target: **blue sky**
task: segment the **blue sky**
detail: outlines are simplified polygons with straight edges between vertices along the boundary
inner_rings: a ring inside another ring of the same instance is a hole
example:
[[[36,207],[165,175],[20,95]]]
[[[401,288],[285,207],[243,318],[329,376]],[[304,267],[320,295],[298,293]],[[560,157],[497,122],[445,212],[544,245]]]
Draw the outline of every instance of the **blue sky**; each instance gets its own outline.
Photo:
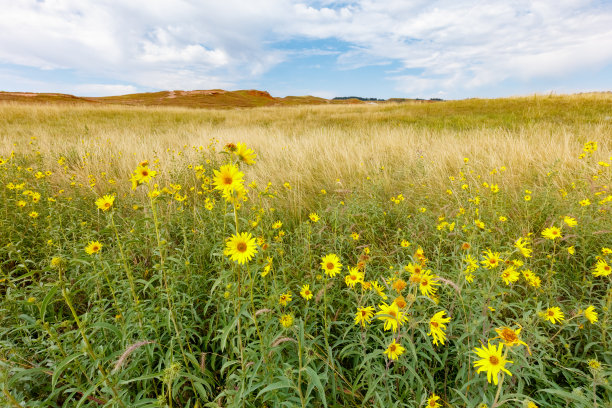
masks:
[[[297,95],[429,98],[460,99],[474,97],[497,97],[538,93],[567,93],[612,90],[612,0],[501,1],[423,0],[329,0],[307,1],[277,0],[172,1],[142,0],[119,1],[111,0],[0,0],[3,17],[0,22],[0,91],[61,92],[84,96],[98,96],[163,90],[228,89],[265,89],[275,96]]]

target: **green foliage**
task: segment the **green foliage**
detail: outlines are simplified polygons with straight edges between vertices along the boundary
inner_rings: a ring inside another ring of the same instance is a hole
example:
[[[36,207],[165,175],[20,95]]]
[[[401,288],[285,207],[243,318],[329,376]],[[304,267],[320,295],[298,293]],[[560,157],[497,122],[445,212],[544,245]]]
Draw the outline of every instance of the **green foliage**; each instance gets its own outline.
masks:
[[[292,186],[249,186],[248,201],[227,202],[213,185],[214,170],[237,157],[210,149],[198,161],[176,168],[165,185],[159,175],[127,194],[117,193],[109,211],[96,208],[93,186],[76,182],[52,183],[36,152],[6,158],[0,168],[0,294],[0,400],[6,406],[60,407],[64,406],[185,407],[245,406],[296,407],[423,407],[434,392],[443,406],[526,406],[530,400],[541,407],[576,406],[587,407],[610,402],[611,277],[593,275],[598,262],[611,262],[611,222],[610,169],[596,162],[607,159],[601,150],[585,153],[572,177],[559,186],[549,182],[555,163],[539,163],[546,171],[520,183],[519,193],[507,178],[512,169],[498,167],[480,175],[469,161],[457,163],[444,191],[431,191],[425,184],[389,197],[380,186],[385,172],[360,180],[360,188],[344,191],[309,192],[315,197],[309,209],[287,206]],[[501,342],[495,328],[521,329],[519,338],[526,344],[504,348],[511,376],[499,377],[500,387],[488,383],[486,373],[476,373],[474,347]],[[391,315],[377,315],[363,326],[354,323],[357,308],[395,302],[408,317],[395,333],[384,330],[382,320]],[[229,261],[226,240],[239,232],[250,232],[257,240],[257,254],[245,265]],[[443,309],[449,317],[443,344],[432,345],[430,318]],[[418,265],[438,278],[437,294],[428,296],[421,291],[418,276],[408,270]],[[339,276],[328,276],[321,267],[322,256],[335,252],[344,266]],[[521,275],[517,281],[505,285],[501,274],[513,264],[518,271],[531,270],[540,280],[539,285]],[[358,267],[367,281],[350,288],[345,282],[347,267]],[[562,322],[550,323],[541,314],[556,306],[566,315]],[[406,349],[393,361],[384,353],[394,339]],[[547,240],[541,231],[552,226],[561,228],[561,239]],[[486,269],[488,249],[500,257],[500,265]],[[521,237],[529,239],[529,258],[514,244]],[[584,311],[590,304],[598,314],[597,323],[588,321]],[[102,244],[100,251],[89,254],[84,250],[92,241]],[[299,293],[307,283],[314,296],[307,301]],[[468,254],[476,260],[478,268],[466,272]],[[280,294],[293,294],[287,306],[279,303]],[[369,288],[373,281],[382,286],[382,295]],[[577,226],[569,227],[565,217],[576,218]],[[280,319],[286,315],[293,317],[285,328]],[[314,211],[322,218],[315,222],[307,216]],[[253,168],[243,166],[247,181]],[[592,203],[586,207],[579,203],[587,197]]]

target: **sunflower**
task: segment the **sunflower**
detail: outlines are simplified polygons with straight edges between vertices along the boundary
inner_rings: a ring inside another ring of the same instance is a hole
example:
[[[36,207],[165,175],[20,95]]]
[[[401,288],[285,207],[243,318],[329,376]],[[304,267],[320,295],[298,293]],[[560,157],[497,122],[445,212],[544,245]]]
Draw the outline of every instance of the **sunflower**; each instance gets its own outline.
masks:
[[[531,353],[527,344],[521,340],[520,341],[519,335],[521,331],[521,328],[518,328],[516,331],[508,327],[503,327],[497,328],[495,330],[499,337],[504,343],[508,347],[519,345],[525,345],[530,355]]]
[[[398,279],[394,281],[392,285],[393,289],[400,293],[406,288],[407,284],[404,280],[400,279]]]
[[[311,221],[316,223],[317,222],[321,219],[320,218],[315,212],[309,214],[309,218]]]
[[[559,228],[552,226],[552,227],[544,229],[542,232],[542,236],[547,239],[554,240],[558,238],[562,238],[561,231]]]
[[[608,265],[606,261],[602,259],[600,259],[595,266],[594,271],[592,272],[594,276],[598,277],[601,276],[608,276],[612,272],[612,268]]]
[[[586,308],[583,313],[586,318],[593,324],[598,321],[598,315],[596,311],[595,313],[595,307],[591,305]]]
[[[371,281],[369,282],[372,289],[373,290],[384,300],[387,300],[388,297],[387,296],[384,292],[384,288],[376,281]],[[364,287],[366,286],[368,285],[364,285]]]
[[[251,149],[247,148],[246,144],[242,143],[238,143],[233,151],[233,153],[237,155],[241,161],[248,165],[251,165],[255,163],[255,157],[258,155]]]
[[[101,250],[103,245],[100,242],[96,241],[92,241],[86,246],[85,250],[87,254],[91,255],[95,253],[97,253]]]
[[[156,176],[157,172],[150,169],[149,168],[149,167],[145,165],[146,166],[138,166],[134,172],[133,178],[137,183],[138,184],[146,183],[147,185],[152,179],[152,178]]]
[[[526,238],[522,237],[515,241],[514,246],[515,248],[519,249],[519,250],[524,257],[531,257],[532,249],[527,247],[530,243],[529,238]]]
[[[514,363],[511,361],[506,360],[502,353],[503,344],[499,344],[497,348],[489,343],[487,347],[475,348],[474,351],[481,359],[474,363],[474,367],[479,369],[476,371],[479,373],[485,371],[487,372],[487,380],[490,384],[492,379],[496,386],[498,383],[498,375],[501,370],[511,376],[512,374],[504,367],[508,363]]]
[[[237,186],[240,185],[241,186],[243,182],[244,173],[240,172],[237,166],[231,164],[221,166],[220,170],[213,170],[214,174],[213,181],[213,185],[215,185],[215,188],[224,192],[228,191],[232,191],[238,188]]]
[[[577,220],[574,218],[569,216],[565,216],[563,219],[565,223],[565,224],[572,228],[577,225]]]
[[[279,319],[282,326],[286,328],[290,328],[293,323],[293,316],[290,314],[285,314]]]
[[[422,295],[433,299],[436,294],[437,288],[436,286],[440,285],[436,276],[432,274],[429,269],[421,274],[419,284],[419,288]]]
[[[253,256],[258,252],[256,248],[255,240],[250,233],[244,232],[233,236],[227,239],[224,255],[231,257],[231,261],[235,261],[241,264],[245,264],[252,259]]]
[[[438,311],[430,320],[430,331],[427,336],[432,336],[432,341],[434,345],[437,345],[439,341],[443,345],[447,334],[443,331],[446,329],[446,323],[450,322],[450,317],[444,317],[446,311]]]
[[[430,408],[437,408],[441,407],[441,403],[440,405],[437,401],[441,398],[434,393],[432,393],[432,394],[427,401],[427,402],[426,406]]]
[[[357,269],[359,268],[353,267],[349,267],[349,274],[345,276],[345,282],[349,287],[354,288],[356,284],[364,281],[364,274]]]
[[[383,303],[379,305],[380,311],[376,313],[378,315],[378,319],[384,321],[384,330],[391,330],[396,333],[398,325],[401,326],[404,322],[408,320],[408,317],[404,315],[404,313],[400,311],[398,306],[395,302],[390,305]]]
[[[388,358],[392,360],[396,360],[400,355],[404,353],[406,349],[396,342],[395,338],[393,341],[384,352],[388,357]]]
[[[286,306],[292,299],[292,295],[289,291],[288,293],[281,294],[279,298],[279,304],[283,305],[281,306]]]
[[[327,276],[333,277],[340,272],[342,265],[337,255],[332,253],[322,257],[321,266]]]
[[[101,211],[106,211],[110,209],[114,203],[115,197],[111,195],[104,195],[104,196],[98,199],[95,203],[99,209],[103,210]]]
[[[562,311],[561,311],[559,307],[551,307],[546,310],[546,311],[542,313],[542,315],[544,319],[549,321],[554,324],[556,324],[556,322],[562,322],[564,319],[564,315]]]
[[[371,306],[366,306],[368,307],[359,307],[355,315],[355,325],[361,324],[364,328],[367,322],[368,324],[371,320],[375,309]]]
[[[499,266],[502,261],[500,257],[500,253],[498,252],[493,252],[489,249],[485,250],[487,251],[483,251],[483,259],[481,262],[484,268],[489,269],[493,269]]]
[[[313,293],[311,291],[309,287],[309,285],[303,285],[300,294],[305,300],[309,300],[313,297]]]
[[[502,272],[501,277],[505,284],[508,285],[515,282],[519,279],[520,275],[518,271],[516,269],[514,265],[511,265]]]

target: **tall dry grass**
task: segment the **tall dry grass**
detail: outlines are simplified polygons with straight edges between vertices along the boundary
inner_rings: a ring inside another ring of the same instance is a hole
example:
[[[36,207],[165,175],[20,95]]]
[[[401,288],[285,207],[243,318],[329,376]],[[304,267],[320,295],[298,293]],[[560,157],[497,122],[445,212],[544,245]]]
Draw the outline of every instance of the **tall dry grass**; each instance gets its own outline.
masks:
[[[430,103],[273,107],[224,111],[171,108],[149,108],[104,106],[30,105],[0,104],[0,156],[32,150],[32,143],[40,152],[41,164],[55,173],[62,182],[70,177],[85,184],[92,175],[98,180],[111,178],[119,181],[113,188],[120,191],[130,185],[124,182],[136,164],[143,159],[160,160],[156,165],[163,175],[180,173],[189,164],[197,164],[207,157],[207,148],[212,145],[218,149],[228,142],[244,142],[258,152],[258,163],[253,172],[254,179],[261,183],[271,182],[278,186],[288,181],[292,187],[289,195],[293,203],[302,204],[322,188],[350,191],[365,183],[368,176],[376,176],[378,191],[383,194],[418,192],[425,185],[429,191],[439,191],[449,174],[457,174],[465,156],[471,159],[476,174],[485,174],[501,163],[508,168],[504,187],[518,189],[526,183],[560,183],[571,176],[581,164],[574,158],[588,139],[598,141],[600,150],[608,155],[612,148],[612,94],[589,94],[568,96],[539,96],[490,100],[471,100]],[[68,170],[64,172],[55,161],[62,156],[67,158]],[[532,178],[543,170],[554,176],[541,181]],[[108,186],[98,181],[95,188],[101,192],[108,190]]]

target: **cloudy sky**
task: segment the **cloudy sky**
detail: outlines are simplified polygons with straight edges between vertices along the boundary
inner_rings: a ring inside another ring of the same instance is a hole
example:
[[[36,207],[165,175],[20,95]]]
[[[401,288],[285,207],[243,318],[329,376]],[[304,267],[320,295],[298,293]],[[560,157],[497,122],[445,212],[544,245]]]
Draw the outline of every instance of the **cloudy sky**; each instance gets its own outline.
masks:
[[[563,93],[612,89],[612,0],[474,1],[452,0],[175,0],[0,0],[0,91],[60,92],[86,96],[112,95],[162,90],[227,89],[265,89],[275,96],[298,95],[336,96],[445,98],[492,97],[550,92]]]

